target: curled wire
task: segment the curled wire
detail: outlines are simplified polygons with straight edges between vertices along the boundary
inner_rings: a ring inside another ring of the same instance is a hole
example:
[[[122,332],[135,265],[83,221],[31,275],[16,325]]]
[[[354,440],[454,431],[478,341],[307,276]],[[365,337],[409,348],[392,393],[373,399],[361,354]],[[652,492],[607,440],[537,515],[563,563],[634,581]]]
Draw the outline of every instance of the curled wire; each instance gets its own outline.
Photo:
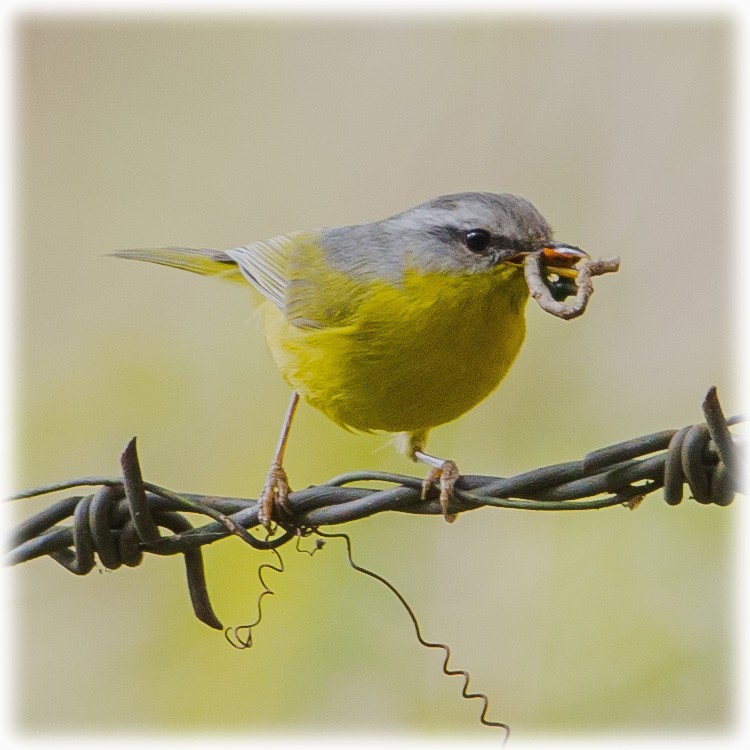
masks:
[[[511,730],[508,724],[491,720],[486,718],[489,708],[489,698],[485,693],[469,692],[470,675],[467,671],[448,668],[451,655],[450,647],[444,643],[427,641],[422,634],[420,624],[412,607],[396,587],[383,576],[359,565],[353,560],[351,539],[346,533],[326,533],[316,529],[308,528],[299,530],[295,546],[296,551],[312,556],[324,547],[326,539],[339,538],[345,541],[348,564],[356,571],[376,580],[389,589],[397,598],[411,619],[418,642],[426,648],[444,650],[442,670],[446,676],[463,676],[462,696],[466,699],[479,699],[483,703],[479,721],[485,726],[503,729],[504,733],[503,746],[507,741]],[[225,637],[232,647],[242,650],[251,648],[253,644],[253,632],[263,618],[262,602],[264,598],[276,594],[265,581],[264,571],[270,570],[280,573],[285,572],[284,562],[278,549],[270,549],[278,564],[264,563],[259,566],[257,574],[262,588],[257,600],[257,617],[252,623],[225,628],[224,633]],[[312,534],[317,536],[314,546],[309,549],[301,547],[301,539]]]
[[[394,594],[404,608],[412,622],[417,640],[423,646],[430,649],[440,649],[444,651],[442,670],[446,676],[455,676],[459,675],[463,677],[462,697],[468,700],[479,699],[482,703],[482,709],[479,720],[483,725],[502,729],[505,734],[503,741],[503,745],[507,742],[510,732],[510,726],[505,723],[491,720],[486,718],[489,707],[489,699],[486,694],[477,692],[469,692],[470,674],[464,670],[450,669],[448,665],[451,657],[450,647],[444,643],[428,641],[423,637],[419,623],[415,613],[405,598],[393,584],[381,575],[359,565],[353,561],[351,539],[346,533],[326,533],[315,529],[316,534],[327,539],[339,538],[345,541],[348,564],[356,571],[377,580]]]
[[[301,542],[302,538],[311,534],[316,533],[316,530],[312,529],[298,529],[297,539],[295,546],[296,551],[300,553],[309,555],[311,557],[313,556],[325,546],[325,541],[321,539],[316,539],[313,548],[305,548],[301,547]]]
[[[235,648],[242,650],[251,648],[253,644],[252,632],[259,625],[262,619],[262,601],[267,596],[274,595],[275,591],[270,588],[264,578],[263,571],[270,570],[279,573],[285,572],[284,562],[278,549],[273,547],[270,551],[275,555],[278,564],[263,563],[258,567],[257,576],[262,588],[256,603],[257,615],[253,623],[236,626],[225,627],[224,633],[226,640]],[[295,548],[297,552],[311,556],[324,547],[325,542],[319,538],[311,549],[301,548],[300,543],[302,538],[312,533],[311,529],[297,529]]]
[[[275,536],[260,540],[247,530],[258,525],[258,500],[174,492],[143,480],[133,438],[122,454],[122,478],[86,477],[36,488],[17,494],[15,500],[78,487],[97,487],[93,492],[63,498],[17,525],[6,541],[5,563],[11,565],[48,555],[75,574],[84,575],[93,569],[97,555],[105,569],[139,565],[145,553],[184,555],[190,596],[196,616],[212,628],[223,629],[209,602],[200,548],[234,533],[256,549],[275,549],[300,536],[296,531],[347,522],[388,510],[419,514],[443,514],[436,493],[423,502],[421,478],[382,472],[352,472],[290,494],[287,503],[293,518]],[[742,416],[725,418],[713,387],[702,404],[706,422],[676,430],[665,430],[595,450],[582,459],[539,468],[510,477],[462,475],[457,482],[449,512],[455,514],[487,506],[546,511],[582,510],[621,506],[633,509],[648,495],[664,487],[665,502],[676,506],[688,493],[699,503],[727,506],[741,490],[744,462],[739,442],[729,428],[745,420]],[[184,513],[205,514],[211,521],[194,529]],[[372,480],[387,484],[383,490],[361,485]]]
[[[225,639],[234,647],[241,650],[251,648],[253,644],[252,634],[254,629],[262,620],[262,602],[265,597],[274,595],[275,591],[270,588],[264,579],[263,572],[267,569],[281,574],[286,570],[279,550],[274,548],[270,550],[275,557],[277,564],[263,563],[258,567],[257,576],[262,588],[257,600],[257,617],[252,623],[238,626],[228,627],[224,630]]]

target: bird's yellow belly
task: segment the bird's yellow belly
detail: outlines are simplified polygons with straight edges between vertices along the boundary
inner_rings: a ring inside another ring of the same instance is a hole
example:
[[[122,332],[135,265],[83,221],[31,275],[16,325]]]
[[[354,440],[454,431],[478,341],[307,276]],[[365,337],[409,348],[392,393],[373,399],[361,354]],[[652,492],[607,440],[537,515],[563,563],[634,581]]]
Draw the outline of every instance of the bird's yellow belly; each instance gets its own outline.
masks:
[[[325,329],[299,328],[288,323],[278,309],[269,303],[266,307],[266,335],[272,355],[288,383],[311,403],[339,424],[361,431],[419,432],[457,418],[490,394],[504,377],[522,345],[525,331],[524,308],[529,295],[521,270],[503,266],[485,273],[460,276],[408,273],[401,287],[383,284],[370,288],[349,325]]]

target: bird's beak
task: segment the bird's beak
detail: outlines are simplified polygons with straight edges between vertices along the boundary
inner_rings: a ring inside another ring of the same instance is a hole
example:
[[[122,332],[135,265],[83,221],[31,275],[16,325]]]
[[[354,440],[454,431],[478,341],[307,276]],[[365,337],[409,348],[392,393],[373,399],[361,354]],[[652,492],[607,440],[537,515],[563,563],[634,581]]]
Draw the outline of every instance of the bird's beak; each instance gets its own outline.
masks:
[[[548,273],[552,273],[562,277],[576,278],[577,274],[575,267],[578,262],[582,259],[591,257],[586,252],[577,247],[561,242],[551,241],[542,246],[541,251],[545,267]],[[524,252],[514,257],[511,262],[522,263],[525,256],[530,253]]]
[[[544,263],[548,272],[555,273],[559,276],[564,276],[575,278],[577,273],[574,267],[580,260],[591,257],[586,252],[575,246],[569,245],[565,243],[553,241],[548,243],[542,247],[542,252]]]

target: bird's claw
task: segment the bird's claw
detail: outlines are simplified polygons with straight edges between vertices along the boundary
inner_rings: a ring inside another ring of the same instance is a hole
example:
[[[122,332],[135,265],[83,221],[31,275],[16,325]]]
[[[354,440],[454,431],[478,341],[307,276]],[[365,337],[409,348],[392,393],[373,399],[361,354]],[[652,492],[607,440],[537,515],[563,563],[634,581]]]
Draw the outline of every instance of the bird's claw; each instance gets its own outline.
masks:
[[[271,533],[274,520],[278,520],[278,509],[284,515],[290,515],[290,510],[288,504],[288,497],[291,490],[285,470],[279,463],[274,462],[270,467],[266,482],[260,497],[260,505],[258,515],[258,521]]]
[[[448,509],[450,504],[454,498],[454,486],[460,475],[458,467],[454,461],[446,460],[438,467],[432,467],[422,482],[422,490],[421,497],[423,501],[426,500],[429,492],[434,483],[439,482],[439,486],[440,492],[439,499],[441,511],[446,521],[450,523],[456,521],[457,515],[449,513]]]

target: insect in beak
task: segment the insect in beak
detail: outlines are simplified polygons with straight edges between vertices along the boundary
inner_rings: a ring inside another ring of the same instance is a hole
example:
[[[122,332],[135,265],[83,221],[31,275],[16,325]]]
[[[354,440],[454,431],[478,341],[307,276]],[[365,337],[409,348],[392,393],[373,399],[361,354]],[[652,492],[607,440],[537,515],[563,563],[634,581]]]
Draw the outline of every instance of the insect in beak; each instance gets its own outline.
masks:
[[[576,278],[577,274],[575,267],[578,262],[585,258],[590,258],[589,254],[577,247],[562,242],[550,241],[537,250],[521,252],[509,259],[509,262],[515,265],[523,265],[525,258],[533,252],[540,252],[547,273],[555,274],[561,277]]]
[[[511,258],[509,262],[520,267],[524,265],[527,256],[538,253],[541,257],[544,274],[543,282],[549,289],[554,299],[559,302],[564,301],[567,297],[575,295],[577,291],[576,281],[578,273],[576,266],[581,260],[591,258],[586,252],[577,247],[561,242],[551,241],[536,250],[522,252]]]

